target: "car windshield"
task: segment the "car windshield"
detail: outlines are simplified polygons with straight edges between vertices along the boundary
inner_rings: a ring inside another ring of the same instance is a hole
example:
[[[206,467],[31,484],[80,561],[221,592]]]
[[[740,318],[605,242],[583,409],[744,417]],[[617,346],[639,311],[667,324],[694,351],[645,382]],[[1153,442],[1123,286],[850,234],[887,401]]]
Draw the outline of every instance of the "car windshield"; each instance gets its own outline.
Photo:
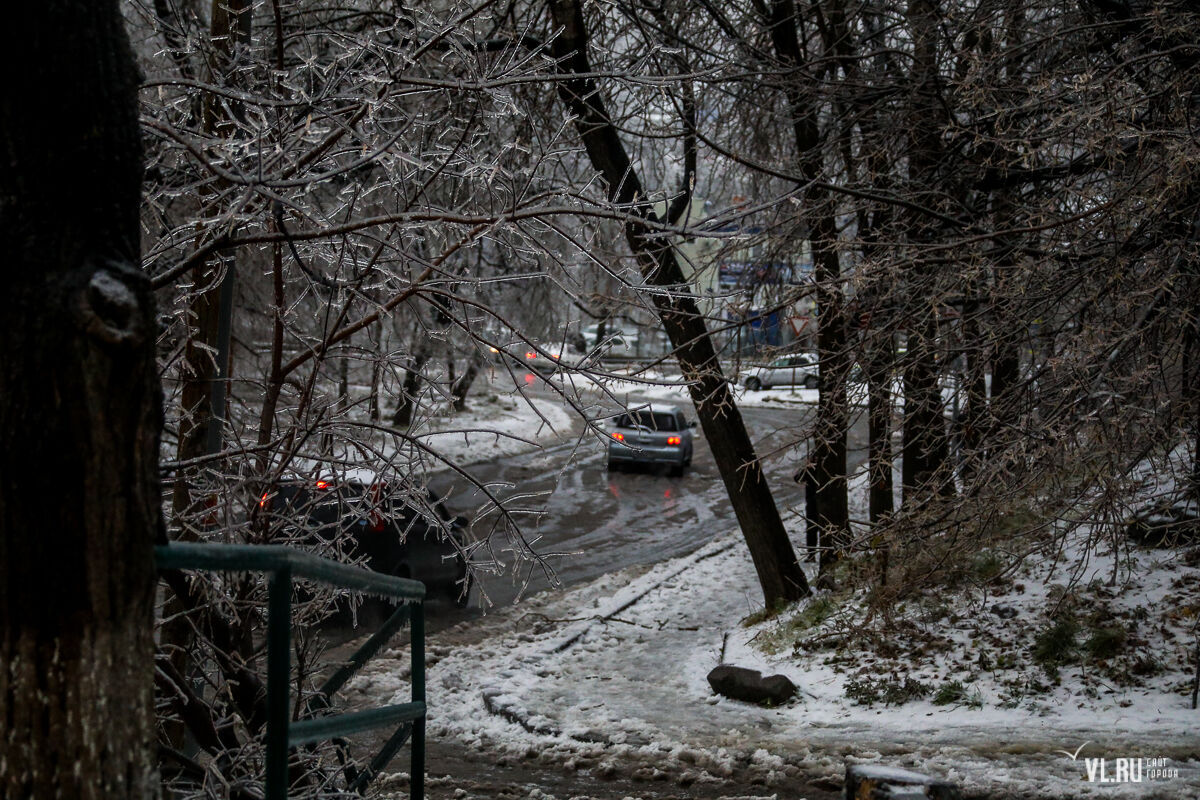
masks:
[[[668,413],[654,413],[644,410],[627,412],[617,419],[616,426],[620,428],[630,428],[641,427],[659,431],[677,431],[677,427],[674,414]]]

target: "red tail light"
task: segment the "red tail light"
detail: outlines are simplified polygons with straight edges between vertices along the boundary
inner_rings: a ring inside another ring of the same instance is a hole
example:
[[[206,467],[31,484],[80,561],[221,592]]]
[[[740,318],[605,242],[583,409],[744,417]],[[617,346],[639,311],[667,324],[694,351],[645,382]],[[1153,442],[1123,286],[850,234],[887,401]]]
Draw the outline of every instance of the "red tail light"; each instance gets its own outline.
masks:
[[[527,360],[533,360],[537,358],[537,353],[533,351],[528,351],[524,354]]]
[[[270,492],[268,491],[263,493],[260,500],[259,505],[260,508],[268,508],[270,501]]]
[[[331,488],[331,484],[327,481],[322,480],[318,480],[315,485],[316,489],[321,490],[326,490]]]
[[[681,438],[676,436],[672,436],[667,439],[667,445],[677,445],[681,444]]]
[[[621,433],[617,432],[613,434],[613,438],[618,441],[624,441],[625,436]]]

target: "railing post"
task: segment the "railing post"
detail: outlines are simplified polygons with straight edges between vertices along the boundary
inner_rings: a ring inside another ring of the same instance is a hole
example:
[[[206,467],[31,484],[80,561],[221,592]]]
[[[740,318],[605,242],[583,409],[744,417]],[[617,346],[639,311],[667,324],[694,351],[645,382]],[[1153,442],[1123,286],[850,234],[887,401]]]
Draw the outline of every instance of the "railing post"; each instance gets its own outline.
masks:
[[[266,783],[266,800],[286,800],[289,783],[288,774],[288,734],[290,711],[289,691],[290,677],[290,647],[292,576],[290,567],[273,572],[269,581],[268,624]]]
[[[423,600],[412,604],[410,623],[411,627],[412,673],[412,701],[424,703],[426,699],[425,684],[425,625]],[[424,800],[424,773],[426,714],[413,721],[410,775],[410,800]]]

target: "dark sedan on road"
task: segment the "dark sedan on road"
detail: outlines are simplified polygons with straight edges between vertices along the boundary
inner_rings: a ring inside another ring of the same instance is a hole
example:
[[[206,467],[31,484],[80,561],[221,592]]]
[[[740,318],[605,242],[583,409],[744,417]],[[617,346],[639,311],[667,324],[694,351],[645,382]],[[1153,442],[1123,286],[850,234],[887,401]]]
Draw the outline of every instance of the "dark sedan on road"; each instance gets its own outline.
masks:
[[[364,558],[366,566],[378,572],[422,581],[430,594],[442,594],[465,606],[468,571],[462,548],[467,522],[464,518],[451,516],[438,496],[427,490],[423,498],[379,484],[368,485],[356,480],[337,481],[331,480],[287,481],[264,493],[259,502],[260,511],[269,514],[282,531],[292,533],[313,544],[322,542],[340,547],[352,558]]]
[[[682,475],[692,460],[694,422],[687,421],[682,411],[674,406],[651,405],[628,410],[614,419],[609,431],[610,439],[608,446],[607,465],[610,471],[625,465],[667,465],[673,475]]]

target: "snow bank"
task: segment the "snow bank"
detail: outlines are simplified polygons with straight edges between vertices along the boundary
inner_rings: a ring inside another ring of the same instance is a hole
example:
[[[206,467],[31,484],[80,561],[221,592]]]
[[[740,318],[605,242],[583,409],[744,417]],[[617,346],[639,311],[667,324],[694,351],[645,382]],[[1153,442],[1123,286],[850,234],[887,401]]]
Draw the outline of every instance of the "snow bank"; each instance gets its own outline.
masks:
[[[455,643],[470,633],[471,623],[436,639],[429,675],[431,735],[455,737],[466,744],[520,755],[534,747],[542,760],[665,770],[682,781],[740,776],[773,788],[799,777],[840,775],[847,760],[917,769],[955,781],[972,793],[1002,790],[1006,797],[1195,797],[1200,790],[1198,715],[1175,687],[1161,686],[1081,697],[1068,682],[1034,705],[999,708],[994,689],[984,680],[984,707],[936,706],[925,700],[894,707],[857,707],[844,696],[845,673],[817,658],[780,658],[764,653],[754,642],[774,622],[747,629],[739,622],[761,604],[753,568],[740,541],[727,535],[684,558],[606,576],[565,594],[543,594],[485,620],[488,635],[467,644]],[[767,709],[716,697],[704,677],[723,655],[726,662],[786,675],[801,688],[797,699],[785,707]],[[1166,758],[1179,778],[1102,786],[1087,782],[1085,758],[1106,757],[1111,778],[1116,758]],[[408,689],[400,660],[374,662],[357,687],[384,702],[401,702]],[[1146,597],[1161,601],[1181,566],[1143,577]],[[964,623],[960,638],[963,654],[972,647],[970,625]],[[948,675],[962,653],[950,653],[942,660]],[[1112,566],[1098,560],[1093,568],[1102,574]],[[1038,588],[1029,587],[1027,597],[1036,605]],[[1077,761],[1065,755],[1086,744]]]

